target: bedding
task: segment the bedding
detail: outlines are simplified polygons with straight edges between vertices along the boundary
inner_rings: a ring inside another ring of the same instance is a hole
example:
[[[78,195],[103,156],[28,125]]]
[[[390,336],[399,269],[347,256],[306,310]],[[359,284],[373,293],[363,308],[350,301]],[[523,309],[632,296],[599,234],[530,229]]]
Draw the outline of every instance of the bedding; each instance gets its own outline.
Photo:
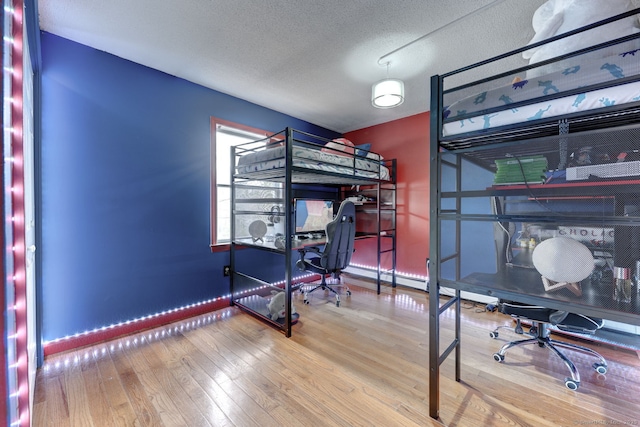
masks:
[[[607,57],[567,67],[560,71],[531,79],[519,81],[469,97],[453,103],[443,111],[444,124],[443,135],[449,136],[474,131],[594,109],[607,106],[623,104],[640,100],[640,81],[615,85],[615,81],[640,74],[640,49],[623,52]],[[534,101],[542,97],[608,81],[613,86],[550,100]],[[533,103],[515,108],[508,108],[509,104],[532,99]],[[504,107],[504,109],[486,114],[481,112],[495,107]]]
[[[324,145],[321,149],[321,151],[336,154],[336,155],[353,156],[355,151],[354,144],[349,140],[345,138],[339,138],[331,141]]]
[[[322,147],[312,148],[294,145],[292,149],[292,156],[293,166],[359,177],[386,180],[390,179],[389,169],[381,164],[381,157],[373,153],[368,153],[365,159],[351,156],[339,155],[322,151]],[[236,169],[238,174],[243,174],[273,169],[284,168],[286,164],[286,147],[269,148],[241,156]]]
[[[367,144],[363,144],[355,146],[356,154],[356,155],[364,157],[368,155],[371,148],[371,143],[365,143]]]

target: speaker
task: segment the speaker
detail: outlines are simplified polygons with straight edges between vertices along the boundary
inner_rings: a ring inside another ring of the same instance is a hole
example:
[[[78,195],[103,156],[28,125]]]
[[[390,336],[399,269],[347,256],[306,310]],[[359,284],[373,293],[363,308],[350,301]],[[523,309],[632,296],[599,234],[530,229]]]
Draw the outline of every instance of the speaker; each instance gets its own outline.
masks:
[[[636,261],[640,259],[640,226],[636,225],[631,225],[627,226],[614,226],[614,266],[619,267],[628,268],[634,271]],[[623,205],[619,207],[619,211],[618,215],[622,214],[623,217],[638,216],[640,212],[640,200],[635,199],[626,201]]]

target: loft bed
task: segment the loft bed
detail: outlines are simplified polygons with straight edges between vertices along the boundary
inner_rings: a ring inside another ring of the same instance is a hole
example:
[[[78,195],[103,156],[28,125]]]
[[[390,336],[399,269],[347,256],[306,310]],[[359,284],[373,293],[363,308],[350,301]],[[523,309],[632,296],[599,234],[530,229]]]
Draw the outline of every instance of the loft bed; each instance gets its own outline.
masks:
[[[491,214],[459,210],[450,216],[451,208],[441,211],[441,217],[456,220],[465,215],[479,220],[526,223],[576,224],[601,227],[628,226],[629,231],[640,218],[640,212],[632,207],[640,205],[640,196],[637,190],[640,176],[640,31],[610,40],[601,40],[597,44],[536,63],[505,70],[491,76],[455,85],[450,80],[461,82],[460,75],[473,75],[473,70],[494,69],[530,49],[559,42],[572,37],[583,37],[591,31],[601,30],[621,20],[638,17],[639,8],[440,76],[432,77],[432,108],[431,151],[439,153],[432,167],[432,185],[442,191],[432,195],[432,203],[440,209],[443,199],[478,197],[498,198],[504,205]],[[442,183],[441,171],[460,159],[478,166],[493,176],[493,182],[488,186],[480,180],[453,188],[451,183]],[[613,317],[622,322],[628,312],[606,307],[599,311],[591,307],[593,315]],[[584,204],[578,211],[569,207],[554,209],[552,200],[571,200]],[[527,162],[542,160],[544,165],[533,173],[529,172]],[[511,163],[510,171],[501,177],[500,166]],[[556,302],[558,295],[553,294],[553,301],[538,300],[539,304]],[[439,248],[440,242],[432,241],[431,248]],[[450,283],[460,287],[459,277]],[[516,198],[518,206],[507,204]],[[431,234],[437,237],[439,232],[437,228]],[[438,268],[436,261],[431,269]]]
[[[487,74],[491,71],[513,63],[514,58],[533,48],[540,48],[587,35],[634,16],[638,13],[638,9],[551,38],[437,77],[432,82],[432,111],[441,111],[433,122],[439,146],[447,150],[473,149],[478,152],[472,156],[490,167],[494,157],[500,155],[493,151],[476,150],[482,146],[505,142],[539,139],[546,136],[553,143],[553,137],[563,134],[610,128],[636,123],[640,113],[640,35],[636,33],[609,40],[533,64],[505,70],[493,75],[469,82],[469,77],[481,73]],[[530,154],[525,144],[516,144],[521,151],[510,154]],[[461,80],[465,83],[451,87]]]
[[[339,203],[343,187],[358,187],[377,188],[378,194],[385,189],[395,189],[396,159],[384,159],[380,154],[370,151],[368,145],[356,146],[344,138],[331,140],[287,127],[282,131],[259,140],[232,147],[231,162],[233,166],[231,196],[232,215],[231,222],[231,282],[232,302],[244,310],[264,320],[290,336],[292,324],[297,320],[292,308],[291,292],[296,288],[296,281],[303,281],[295,266],[297,255],[296,247],[302,244],[295,239],[294,200],[300,198],[332,199]],[[275,284],[252,267],[251,263],[241,261],[248,256],[272,257],[275,265],[284,259],[284,281]],[[267,308],[273,292],[285,292],[285,316],[274,318]],[[378,287],[380,282],[380,269],[378,269]],[[392,272],[395,281],[395,267]]]
[[[470,292],[492,298],[500,298],[632,324],[640,323],[640,297],[623,303],[612,299],[610,269],[612,263],[638,261],[625,258],[628,252],[639,251],[634,246],[618,243],[629,236],[640,242],[640,44],[640,29],[622,35],[608,29],[626,20],[637,20],[638,8],[597,22],[431,79],[431,210],[435,211],[430,226],[430,311],[433,315],[430,324],[430,416],[438,418],[439,365],[455,350],[456,354],[456,381],[460,380],[460,306],[462,292]],[[531,262],[531,247],[519,247],[516,237],[530,226],[538,227],[541,239],[559,235],[595,234],[582,240],[598,261],[592,275],[573,288],[547,288]],[[593,34],[606,35],[593,44],[556,53],[538,62],[522,65],[522,55],[532,49],[571,45],[572,41],[590,39]],[[441,354],[439,336],[439,315],[450,308],[456,311],[456,332],[454,341]],[[465,233],[483,235],[486,241],[473,240],[477,255],[495,254],[494,262],[477,263],[462,242],[470,242]],[[454,289],[453,299],[440,306],[440,286]],[[468,170],[481,171],[487,179],[465,179]],[[528,170],[528,162],[542,162],[535,171]],[[501,166],[510,164],[508,173],[501,175]],[[517,265],[514,254],[520,258]]]

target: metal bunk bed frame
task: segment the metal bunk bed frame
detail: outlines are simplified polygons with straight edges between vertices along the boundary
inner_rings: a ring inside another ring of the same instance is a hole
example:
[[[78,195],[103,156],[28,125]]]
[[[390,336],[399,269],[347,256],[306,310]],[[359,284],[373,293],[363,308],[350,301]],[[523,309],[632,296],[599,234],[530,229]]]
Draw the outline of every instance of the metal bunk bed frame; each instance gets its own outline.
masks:
[[[286,129],[259,141],[232,147],[231,164],[236,166],[239,156],[258,150],[265,149],[266,142],[275,140],[285,145],[285,167],[259,171],[239,173],[232,168],[232,178],[231,204],[232,208],[230,262],[231,301],[240,308],[282,331],[287,337],[291,337],[293,321],[292,316],[292,295],[296,279],[293,270],[294,249],[292,239],[286,237],[281,248],[244,241],[239,238],[235,217],[248,212],[238,209],[238,204],[244,202],[259,202],[260,200],[245,199],[241,201],[237,200],[236,188],[255,181],[263,181],[280,183],[279,191],[282,197],[266,200],[270,203],[282,203],[284,208],[282,214],[284,218],[284,236],[294,236],[294,227],[292,223],[293,209],[294,187],[299,187],[297,191],[305,185],[336,187],[352,185],[376,185],[378,198],[382,189],[391,184],[395,193],[396,168],[396,159],[385,160],[380,163],[389,169],[389,180],[379,179],[380,170],[376,177],[355,176],[355,158],[353,175],[335,172],[316,170],[294,165],[293,152],[294,144],[318,148],[331,140],[290,128]],[[238,251],[247,246],[282,255],[284,259],[284,286],[279,287],[253,276],[249,273],[238,271]],[[283,323],[271,319],[259,310],[254,309],[251,304],[244,305],[241,298],[236,298],[237,282],[241,280],[252,282],[258,287],[269,289],[277,289],[285,292],[285,318]],[[380,241],[381,237],[379,232],[377,237],[378,259],[377,287],[380,294],[381,273],[380,268],[381,245]],[[393,284],[395,287],[395,251],[391,271]],[[393,233],[393,247],[395,249],[395,233]],[[380,204],[378,203],[378,218],[380,214]],[[336,196],[341,195],[338,187]]]
[[[432,221],[430,225],[430,256],[428,267],[430,279],[429,326],[429,413],[432,418],[439,419],[439,387],[440,367],[451,353],[455,353],[455,380],[460,382],[460,362],[461,350],[460,335],[461,289],[490,296],[518,299],[522,302],[536,304],[549,303],[548,299],[533,295],[524,298],[529,301],[522,301],[523,295],[499,289],[472,285],[461,281],[461,268],[462,262],[460,241],[461,223],[466,217],[462,209],[462,201],[464,197],[504,195],[509,193],[509,189],[491,189],[465,192],[461,186],[462,159],[485,169],[491,169],[491,164],[500,154],[504,155],[505,147],[517,155],[528,155],[532,147],[526,143],[547,139],[556,143],[556,149],[561,150],[566,137],[576,133],[599,135],[600,130],[640,128],[640,101],[586,112],[570,114],[526,123],[522,122],[490,130],[485,130],[450,136],[443,136],[443,98],[446,93],[484,83],[499,77],[504,77],[623,42],[638,39],[638,34],[614,40],[535,64],[509,71],[448,90],[444,90],[444,79],[519,54],[528,49],[568,37],[640,13],[640,8],[630,11],[466,67],[443,75],[431,76],[430,178],[431,182],[430,209]],[[454,339],[441,352],[440,341],[440,316],[449,309],[454,309]],[[440,252],[443,237],[441,226],[443,218],[455,223],[456,238],[453,253],[444,256]],[[618,321],[640,322],[640,313],[620,313],[600,307],[581,307],[584,313],[603,316],[611,315]],[[456,177],[455,189],[444,192],[442,185],[442,166],[455,171]],[[454,262],[453,273],[455,280],[443,280],[441,264],[450,261]],[[441,305],[440,294],[441,284],[454,289],[456,294]],[[496,215],[466,215],[470,220],[501,221],[506,218]],[[613,191],[608,188],[596,189],[589,193],[584,189],[576,189],[578,195],[594,194],[601,195]],[[630,224],[634,222],[621,217],[610,220],[611,223]],[[443,195],[454,201],[443,208],[440,201]],[[455,161],[444,160],[441,153],[449,153],[455,155]],[[576,94],[581,90],[552,95],[547,98]],[[640,79],[640,74],[625,78],[624,82]],[[623,191],[630,192],[633,185],[628,184]],[[494,110],[487,110],[476,114],[490,113]],[[599,85],[604,87],[612,83]]]

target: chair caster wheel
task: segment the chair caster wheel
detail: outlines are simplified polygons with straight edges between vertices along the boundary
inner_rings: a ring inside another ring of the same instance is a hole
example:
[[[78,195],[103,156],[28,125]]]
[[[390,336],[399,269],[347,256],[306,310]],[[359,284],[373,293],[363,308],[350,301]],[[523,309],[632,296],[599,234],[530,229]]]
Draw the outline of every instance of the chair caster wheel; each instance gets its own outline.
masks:
[[[336,301],[336,307],[339,307],[340,305],[340,301]]]
[[[597,373],[602,374],[606,374],[607,372],[607,366],[603,364],[599,363],[595,363],[592,365],[595,370],[596,370]]]
[[[499,362],[503,362],[504,360],[504,356],[499,353],[494,353],[493,357],[495,361]]]
[[[491,338],[496,339],[498,338],[499,334],[497,331],[491,331],[489,334]]]
[[[523,334],[524,332],[523,328],[521,326],[517,326],[515,329],[515,333],[519,334]]]
[[[347,290],[346,293],[347,296],[351,296],[352,294],[350,290]]]
[[[304,299],[304,304],[309,305],[310,303],[311,302],[307,299]]]
[[[579,382],[577,382],[570,378],[566,378],[565,381],[565,385],[568,389],[573,390],[577,390],[579,386]]]

